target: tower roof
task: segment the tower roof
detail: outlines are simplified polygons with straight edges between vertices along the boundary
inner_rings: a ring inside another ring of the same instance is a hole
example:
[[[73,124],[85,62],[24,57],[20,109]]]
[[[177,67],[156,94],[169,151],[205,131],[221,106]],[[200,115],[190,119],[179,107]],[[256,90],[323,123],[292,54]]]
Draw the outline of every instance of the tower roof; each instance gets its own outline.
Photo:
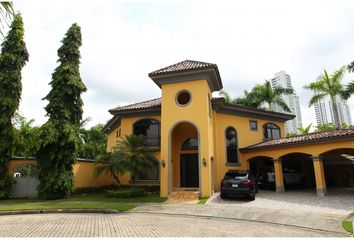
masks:
[[[149,73],[149,76],[160,88],[163,83],[180,82],[184,81],[181,77],[184,77],[184,80],[194,80],[201,79],[203,77],[207,79],[212,90],[215,91],[221,90],[223,86],[222,85],[221,79],[218,68],[216,64],[197,61],[191,60],[185,60],[175,64],[165,67]]]

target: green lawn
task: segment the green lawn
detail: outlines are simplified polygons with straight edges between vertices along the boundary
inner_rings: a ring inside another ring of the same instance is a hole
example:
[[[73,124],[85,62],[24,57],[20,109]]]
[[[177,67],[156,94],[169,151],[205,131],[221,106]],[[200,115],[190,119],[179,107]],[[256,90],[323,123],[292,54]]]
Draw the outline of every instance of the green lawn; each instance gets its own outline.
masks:
[[[58,209],[113,209],[121,212],[129,210],[135,207],[141,203],[160,203],[164,202],[168,198],[162,198],[157,194],[153,194],[141,197],[129,198],[115,198],[107,197],[103,194],[89,194],[83,195],[75,196],[63,199],[55,200],[41,200],[37,198],[27,199],[20,199],[0,200],[0,211],[28,210],[35,210]]]
[[[167,200],[168,199],[164,197],[160,197],[159,194],[153,194],[141,197],[127,198],[123,198],[107,197],[103,194],[90,194],[86,195],[83,195],[70,197],[65,199],[67,201],[95,201],[112,202],[133,203],[161,203]]]
[[[137,206],[134,205],[123,205],[111,204],[99,202],[92,203],[78,202],[79,203],[72,202],[68,202],[66,203],[57,201],[55,202],[49,201],[51,202],[44,202],[26,203],[6,205],[0,205],[0,211],[5,211],[28,210],[37,210],[60,209],[111,209],[116,210],[120,212],[127,211]]]
[[[201,198],[198,203],[199,204],[205,204],[209,198],[210,197],[203,197],[205,198]]]
[[[353,227],[352,223],[353,225],[352,221],[343,221],[342,224],[343,229],[344,229],[349,232],[352,233],[353,233]]]

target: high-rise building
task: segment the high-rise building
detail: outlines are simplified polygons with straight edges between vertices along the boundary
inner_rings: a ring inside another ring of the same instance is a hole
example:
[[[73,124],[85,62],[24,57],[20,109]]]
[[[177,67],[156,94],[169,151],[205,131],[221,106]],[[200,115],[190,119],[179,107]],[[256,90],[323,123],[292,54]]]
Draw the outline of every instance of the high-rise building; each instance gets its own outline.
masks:
[[[319,124],[334,123],[334,118],[332,106],[332,102],[329,96],[327,96],[313,105],[315,106],[316,119],[318,126]],[[344,124],[353,125],[352,121],[351,112],[349,106],[346,101],[341,98],[340,96],[336,96],[335,101],[335,102],[337,106],[340,124]]]
[[[299,101],[299,97],[294,93],[295,94],[285,95],[283,94],[282,99],[283,97],[283,99],[290,109],[292,114],[296,116],[293,120],[287,121],[285,124],[285,129],[286,133],[299,133],[298,127],[299,128],[303,127],[302,126],[302,122],[300,106]],[[271,79],[271,83],[273,88],[279,86],[279,87],[288,88],[292,88],[291,80],[290,75],[286,74],[285,70],[280,72],[276,73],[274,78]],[[279,112],[288,113],[280,106],[276,104],[272,104],[273,110]]]

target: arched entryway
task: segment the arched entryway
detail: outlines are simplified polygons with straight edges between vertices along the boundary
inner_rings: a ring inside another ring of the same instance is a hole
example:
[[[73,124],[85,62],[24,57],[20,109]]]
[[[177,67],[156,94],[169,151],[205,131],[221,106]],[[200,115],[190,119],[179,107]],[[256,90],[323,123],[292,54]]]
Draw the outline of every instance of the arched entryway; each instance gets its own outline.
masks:
[[[196,189],[200,187],[200,183],[199,156],[199,137],[198,130],[192,123],[186,122],[181,122],[176,125],[173,129],[171,134],[170,157],[171,162],[170,177],[171,185],[172,189],[185,188],[192,188]]]
[[[315,192],[316,190],[316,185],[314,168],[313,163],[313,156],[309,154],[305,153],[297,152],[293,152],[287,154],[280,157],[282,163],[283,177],[283,181],[284,187],[286,191],[293,190],[307,190]]]
[[[320,158],[322,159],[323,163],[326,186],[329,191],[341,191],[345,190],[346,191],[351,191],[354,195],[354,148],[340,148],[334,149],[320,154]]]
[[[258,182],[258,187],[261,189],[274,189],[275,185],[274,171],[274,167],[273,158],[265,156],[255,156],[257,157],[253,157],[248,160],[250,170],[252,173],[256,178]]]

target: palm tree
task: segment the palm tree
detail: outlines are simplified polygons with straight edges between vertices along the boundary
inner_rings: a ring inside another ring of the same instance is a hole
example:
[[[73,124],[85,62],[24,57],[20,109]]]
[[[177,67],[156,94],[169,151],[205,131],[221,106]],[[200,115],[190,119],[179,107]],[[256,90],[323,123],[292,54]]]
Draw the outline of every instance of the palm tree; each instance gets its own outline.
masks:
[[[272,104],[276,104],[283,108],[283,109],[288,112],[292,112],[288,106],[285,102],[282,97],[283,94],[287,95],[295,93],[293,92],[295,91],[291,88],[285,88],[277,86],[273,88],[268,80],[266,80],[264,84],[258,84],[250,91],[253,95],[261,104],[266,103],[268,104],[268,110],[272,112]]]
[[[219,96],[223,97],[225,99],[225,103],[230,104],[232,104],[234,101],[232,97],[229,92],[225,91],[227,90],[222,90],[220,91],[219,92]]]
[[[4,36],[3,32],[4,26],[5,28],[4,24],[9,25],[9,20],[11,20],[11,17],[14,16],[15,13],[13,7],[13,3],[11,2],[7,2],[3,1],[5,2],[0,2],[0,26],[1,24],[0,31],[0,35]]]
[[[244,106],[252,107],[256,108],[260,108],[262,103],[255,95],[253,91],[249,92],[246,90],[244,90],[244,96],[234,99],[233,103],[238,104]]]
[[[111,153],[106,153],[98,156],[95,165],[94,174],[93,172],[94,177],[97,177],[103,173],[105,173],[111,175],[120,186],[121,184],[119,179],[119,175],[123,174],[125,171],[120,163],[121,158],[118,152],[115,152]]]
[[[302,127],[298,128],[298,129],[301,135],[302,134],[308,134],[310,131],[310,129],[312,125],[312,123],[310,124],[304,128]]]
[[[347,99],[352,95],[354,94],[354,80],[348,84],[345,91],[345,99]],[[354,61],[350,64],[349,64],[347,68],[349,72],[350,72],[354,73]]]
[[[133,135],[126,135],[118,144],[116,148],[117,154],[118,159],[119,157],[119,163],[122,169],[127,172],[130,172],[132,181],[134,188],[136,178],[141,177],[146,171],[146,169],[150,169],[158,164],[158,159],[153,155],[153,151],[149,150],[146,146],[146,140],[144,136],[140,135],[136,135],[132,134]]]
[[[340,96],[345,99],[349,98],[350,94],[345,89],[342,83],[342,80],[347,69],[347,66],[343,66],[332,74],[328,75],[327,71],[325,69],[323,74],[318,77],[316,81],[309,84],[304,87],[313,91],[314,91],[314,95],[310,101],[309,106],[313,105],[328,95],[330,97],[333,111],[334,118],[334,122],[337,129],[341,128],[340,127],[339,116],[337,107],[336,100],[335,101],[336,96]]]

